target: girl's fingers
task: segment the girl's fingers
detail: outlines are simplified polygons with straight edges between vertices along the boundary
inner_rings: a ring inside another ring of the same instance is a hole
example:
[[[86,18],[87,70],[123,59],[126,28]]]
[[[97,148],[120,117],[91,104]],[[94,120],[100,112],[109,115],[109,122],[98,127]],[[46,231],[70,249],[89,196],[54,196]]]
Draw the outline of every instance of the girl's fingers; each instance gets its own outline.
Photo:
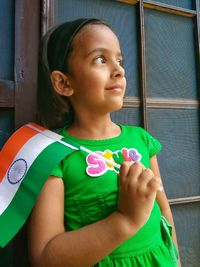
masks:
[[[154,191],[163,191],[163,187],[161,186],[160,179],[155,177],[154,178],[154,174],[151,169],[147,168],[145,168],[142,164],[138,162],[134,163],[130,162],[124,162],[121,164],[120,173],[120,184],[122,184],[126,183],[129,187],[133,187],[137,186],[138,190],[141,194],[147,190]]]
[[[141,181],[145,182],[146,181],[147,182],[154,177],[154,174],[151,169],[147,168],[143,170],[140,176]]]
[[[136,163],[130,162],[124,162],[121,164],[120,173],[120,183],[129,183],[133,185],[136,183],[143,172],[144,171],[146,170],[144,166],[139,162],[134,162]],[[145,178],[145,175],[144,176]]]
[[[120,183],[122,183],[126,181],[126,178],[129,172],[130,166],[134,163],[130,162],[123,162],[121,165],[119,173],[120,179]]]
[[[119,202],[118,207],[119,211],[127,218],[129,222],[133,222],[136,225],[143,225],[148,219],[150,215],[156,196],[157,192],[159,189],[161,184],[161,180],[155,176],[151,169],[146,169],[140,162],[132,164],[132,166],[130,162],[124,162],[121,167],[119,181],[120,179]]]
[[[137,181],[139,177],[145,169],[145,168],[141,163],[137,162],[136,162],[130,166],[129,171],[127,175],[127,179],[129,179],[131,181],[135,180],[136,181]]]
[[[145,169],[145,171],[143,172],[141,176],[145,176],[146,181],[148,181],[149,178],[149,184],[148,182],[147,186],[152,188],[152,190],[158,191],[162,191],[164,190],[162,184],[161,185],[161,181],[160,177],[155,177],[153,171],[150,169]]]
[[[148,187],[148,183],[152,180],[154,176],[153,172],[149,169],[144,169],[146,170],[143,170],[141,174],[139,176],[137,182],[138,188],[138,192],[142,195],[146,195],[147,191],[149,190]]]
[[[161,184],[158,189],[159,192],[163,192],[164,190],[163,186]]]
[[[160,179],[156,177],[154,177],[149,181],[148,186],[148,188],[153,191],[163,191],[163,188],[160,182]]]

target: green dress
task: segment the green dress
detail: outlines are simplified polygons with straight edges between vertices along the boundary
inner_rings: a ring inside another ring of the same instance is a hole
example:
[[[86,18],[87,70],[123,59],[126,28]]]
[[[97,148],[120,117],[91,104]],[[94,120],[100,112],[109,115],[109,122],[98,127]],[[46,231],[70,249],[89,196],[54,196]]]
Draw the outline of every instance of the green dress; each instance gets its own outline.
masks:
[[[102,219],[106,217],[117,209],[118,191],[118,169],[111,164],[105,162],[92,153],[88,154],[82,151],[76,151],[62,161],[53,172],[52,175],[62,177],[65,187],[65,209],[64,214],[66,231],[77,229]],[[146,223],[135,235],[118,247],[110,254],[94,266],[138,267],[173,267],[177,266],[176,260],[172,256],[166,240],[162,240],[168,235],[161,235],[161,214],[160,209],[156,200],[150,217]],[[151,136],[150,134],[140,127],[120,125],[121,129],[121,134],[116,137],[103,140],[81,140],[67,134],[65,128],[60,132],[64,137],[82,145],[90,150],[100,154],[109,159],[119,164],[124,161],[140,161],[145,167],[150,168],[150,158],[158,153],[161,148],[159,141]],[[172,244],[173,250],[175,246]]]

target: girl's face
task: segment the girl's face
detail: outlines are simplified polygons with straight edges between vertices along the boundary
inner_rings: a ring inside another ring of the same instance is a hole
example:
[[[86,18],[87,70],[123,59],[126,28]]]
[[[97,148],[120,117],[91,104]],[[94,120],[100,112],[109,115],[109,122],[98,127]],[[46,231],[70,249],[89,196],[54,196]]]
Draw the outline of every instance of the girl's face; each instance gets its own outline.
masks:
[[[70,97],[71,103],[75,111],[79,113],[85,111],[92,112],[92,114],[111,112],[119,109],[122,107],[126,84],[125,73],[122,65],[122,57],[118,39],[114,33],[106,25],[87,25],[80,31],[74,39],[72,45],[73,49],[69,56],[69,66],[70,72],[67,76],[71,87],[74,93]]]

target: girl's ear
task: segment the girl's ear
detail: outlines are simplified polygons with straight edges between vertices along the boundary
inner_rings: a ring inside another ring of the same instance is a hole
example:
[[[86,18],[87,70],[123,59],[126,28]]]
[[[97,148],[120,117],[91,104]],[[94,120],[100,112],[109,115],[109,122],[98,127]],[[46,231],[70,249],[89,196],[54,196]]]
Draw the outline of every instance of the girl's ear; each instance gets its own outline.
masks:
[[[73,94],[73,90],[70,85],[68,78],[63,72],[55,70],[51,74],[51,81],[54,88],[56,92],[60,95],[67,96],[71,96]]]

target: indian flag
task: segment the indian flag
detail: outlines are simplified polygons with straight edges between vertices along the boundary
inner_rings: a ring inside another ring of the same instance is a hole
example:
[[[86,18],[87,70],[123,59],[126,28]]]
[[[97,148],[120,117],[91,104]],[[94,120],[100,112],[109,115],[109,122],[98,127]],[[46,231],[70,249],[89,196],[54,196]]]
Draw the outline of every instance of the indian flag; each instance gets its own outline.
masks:
[[[65,157],[79,148],[62,141],[64,140],[62,136],[33,123],[28,124],[23,126],[14,133],[5,144],[0,153],[0,246],[3,247],[13,238],[25,222],[27,219],[35,203],[37,197],[48,176],[58,163]]]
[[[81,150],[87,153],[92,153],[103,160],[119,169],[120,165],[95,152],[91,151],[84,147],[58,134],[40,126],[34,123],[30,123],[23,126],[14,133],[5,144],[0,153],[0,246],[3,247],[13,238],[26,221],[36,201],[36,199],[46,180],[53,170],[61,160],[73,152],[79,150]]]

